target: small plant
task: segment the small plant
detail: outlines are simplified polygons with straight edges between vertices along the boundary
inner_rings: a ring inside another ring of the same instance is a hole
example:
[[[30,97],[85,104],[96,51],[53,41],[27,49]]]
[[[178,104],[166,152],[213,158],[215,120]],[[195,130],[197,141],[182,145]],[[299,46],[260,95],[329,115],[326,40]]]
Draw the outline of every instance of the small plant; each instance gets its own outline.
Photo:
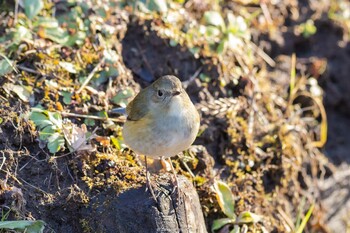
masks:
[[[50,153],[57,153],[60,149],[64,148],[64,142],[63,127],[62,118],[60,114],[56,112],[51,112],[38,108],[33,108],[31,113],[30,118],[38,128],[39,132],[39,138],[42,142],[46,143]]]
[[[297,31],[305,38],[308,38],[315,34],[317,31],[317,29],[315,25],[314,26],[314,21],[311,19],[310,19],[305,22],[306,23],[301,24],[297,27]]]
[[[52,112],[38,108],[33,108],[30,116],[30,120],[32,120],[37,127],[39,131],[39,138],[42,144],[47,144],[50,153],[55,153],[65,148],[65,142],[71,152],[77,151],[88,150],[92,151],[94,148],[86,142],[93,137],[88,131],[84,124],[80,127],[74,124],[67,120],[63,121],[60,113],[56,112]]]
[[[250,31],[243,17],[237,16],[230,12],[227,15],[227,24],[224,20],[219,12],[213,11],[206,11],[203,17],[204,24],[200,30],[203,33],[210,43],[219,45],[216,48],[216,52],[220,54],[224,52],[228,48],[235,50],[238,47],[242,47],[244,44],[244,40],[250,40]]]
[[[16,230],[16,232],[39,233],[41,233],[44,231],[45,223],[45,222],[40,220],[34,221],[22,220],[18,220],[20,221],[1,221],[0,224],[0,229],[7,230]]]
[[[221,181],[216,181],[214,185],[216,194],[216,197],[220,207],[223,212],[228,218],[223,218],[215,220],[212,225],[211,231],[213,232],[220,229],[225,226],[229,224],[233,226],[233,230],[229,233],[236,233],[240,232],[240,225],[253,223],[254,224],[262,221],[262,216],[247,211],[241,212],[237,218],[236,213],[235,215],[234,197],[230,189],[227,184]],[[263,227],[262,230],[266,231]]]

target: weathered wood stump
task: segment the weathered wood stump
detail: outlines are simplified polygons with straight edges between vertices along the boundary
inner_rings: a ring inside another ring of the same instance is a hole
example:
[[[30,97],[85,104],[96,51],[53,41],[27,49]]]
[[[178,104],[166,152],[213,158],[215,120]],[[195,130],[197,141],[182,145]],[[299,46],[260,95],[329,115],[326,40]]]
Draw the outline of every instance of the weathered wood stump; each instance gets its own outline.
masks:
[[[113,193],[110,189],[107,193],[102,193],[92,200],[92,203],[87,210],[91,218],[89,220],[89,226],[96,232],[131,233],[163,233],[167,232],[171,233],[175,232],[190,233],[203,233],[207,232],[202,211],[197,192],[190,181],[186,178],[178,175],[179,187],[177,191],[173,192],[173,186],[170,181],[171,175],[165,173],[162,177],[158,177],[157,186],[155,189],[158,203],[153,199],[149,191],[146,191],[145,183],[141,188],[127,190],[118,196]]]

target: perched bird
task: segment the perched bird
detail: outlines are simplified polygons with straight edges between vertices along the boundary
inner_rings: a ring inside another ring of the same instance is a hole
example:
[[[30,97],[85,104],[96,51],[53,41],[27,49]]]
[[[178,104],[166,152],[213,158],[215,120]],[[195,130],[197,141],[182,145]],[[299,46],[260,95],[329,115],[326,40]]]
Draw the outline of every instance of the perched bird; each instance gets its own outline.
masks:
[[[160,78],[146,88],[140,91],[136,97],[129,103],[126,109],[127,116],[127,120],[124,125],[123,130],[123,135],[125,143],[135,152],[156,159],[168,158],[177,184],[176,174],[169,157],[174,156],[190,147],[194,141],[198,132],[200,123],[200,118],[198,112],[186,92],[183,88],[180,80],[174,76],[168,75]],[[147,184],[154,198],[156,197],[150,184],[149,172],[147,168],[147,160],[145,156],[146,166],[146,172]]]

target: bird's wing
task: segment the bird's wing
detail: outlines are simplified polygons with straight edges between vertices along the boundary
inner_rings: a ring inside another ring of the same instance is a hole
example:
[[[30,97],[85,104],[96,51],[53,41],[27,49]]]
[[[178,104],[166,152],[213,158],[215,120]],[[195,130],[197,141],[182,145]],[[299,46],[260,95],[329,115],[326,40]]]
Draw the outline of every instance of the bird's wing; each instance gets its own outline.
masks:
[[[148,96],[145,96],[148,94],[145,92],[140,92],[128,105],[126,109],[127,117],[128,115],[127,120],[133,121],[137,121],[144,117],[148,112],[149,111],[148,102],[146,101]]]

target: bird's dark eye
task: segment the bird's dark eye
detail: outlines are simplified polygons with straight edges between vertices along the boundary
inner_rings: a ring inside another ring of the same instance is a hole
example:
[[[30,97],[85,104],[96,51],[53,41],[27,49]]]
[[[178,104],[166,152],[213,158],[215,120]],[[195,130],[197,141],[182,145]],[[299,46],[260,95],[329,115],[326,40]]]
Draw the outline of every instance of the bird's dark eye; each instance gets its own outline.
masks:
[[[164,94],[162,90],[158,90],[157,95],[160,97],[164,96],[162,95]]]

